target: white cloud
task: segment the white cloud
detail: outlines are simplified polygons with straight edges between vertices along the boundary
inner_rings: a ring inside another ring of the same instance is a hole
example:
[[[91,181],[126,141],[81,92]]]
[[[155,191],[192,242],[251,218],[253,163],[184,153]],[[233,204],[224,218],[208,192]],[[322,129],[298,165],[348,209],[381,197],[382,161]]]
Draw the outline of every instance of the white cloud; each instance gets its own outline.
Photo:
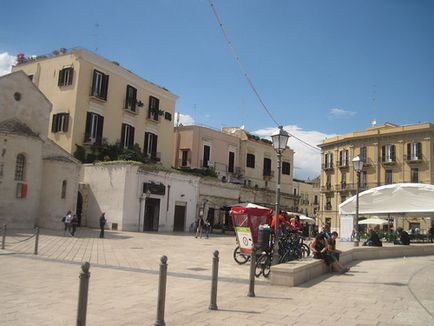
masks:
[[[357,112],[347,111],[342,109],[336,108],[334,108],[330,110],[329,115],[330,117],[339,119],[340,118],[345,118],[354,116],[356,113]]]
[[[14,63],[15,65],[16,59],[16,57],[8,54],[8,52],[2,52],[4,53],[0,53],[0,76],[2,76],[11,72],[11,68]]]
[[[289,137],[288,146],[295,151],[294,158],[294,177],[300,179],[305,179],[309,178],[312,179],[320,175],[321,163],[320,150],[319,148],[315,149],[303,143],[295,138],[296,137],[315,147],[319,144],[326,138],[333,136],[334,135],[328,135],[318,131],[311,131],[305,130],[295,125],[288,125],[283,128],[294,137]],[[278,128],[266,128],[252,132],[252,133],[265,138],[269,138]]]
[[[176,127],[177,120],[179,114],[179,124],[181,124],[185,126],[188,125],[193,125],[195,122],[192,116],[181,114],[183,113],[176,112],[175,115],[174,124]]]

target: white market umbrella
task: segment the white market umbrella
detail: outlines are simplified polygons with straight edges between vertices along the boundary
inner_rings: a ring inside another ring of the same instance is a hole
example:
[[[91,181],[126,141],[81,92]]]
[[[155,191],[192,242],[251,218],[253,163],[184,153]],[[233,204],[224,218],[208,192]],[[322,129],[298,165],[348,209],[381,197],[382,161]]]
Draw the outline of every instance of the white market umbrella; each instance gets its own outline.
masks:
[[[358,224],[371,225],[383,225],[388,223],[388,221],[380,218],[367,218],[369,219],[360,220],[358,223]]]
[[[314,219],[302,214],[298,213],[291,212],[287,212],[288,215],[291,215],[298,216],[301,221],[306,222],[309,224],[315,224],[315,220]]]

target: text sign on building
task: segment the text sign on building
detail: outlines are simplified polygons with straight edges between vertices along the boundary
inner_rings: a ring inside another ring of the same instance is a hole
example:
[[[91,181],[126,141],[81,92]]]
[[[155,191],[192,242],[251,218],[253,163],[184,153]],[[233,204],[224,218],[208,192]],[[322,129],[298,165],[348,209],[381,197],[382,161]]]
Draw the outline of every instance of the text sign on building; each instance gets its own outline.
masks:
[[[164,184],[157,184],[152,182],[148,183],[144,182],[146,183],[143,183],[143,193],[147,193],[149,190],[150,194],[159,195],[165,196],[165,188],[166,188]]]

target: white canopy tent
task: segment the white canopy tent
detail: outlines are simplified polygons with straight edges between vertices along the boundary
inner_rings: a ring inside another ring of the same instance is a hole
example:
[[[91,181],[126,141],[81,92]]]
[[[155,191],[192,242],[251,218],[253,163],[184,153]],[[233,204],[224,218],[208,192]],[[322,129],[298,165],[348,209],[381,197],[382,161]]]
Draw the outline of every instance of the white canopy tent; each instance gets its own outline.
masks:
[[[384,217],[421,217],[434,217],[434,185],[427,184],[407,183],[397,183],[373,188],[359,193],[359,216],[372,215],[380,215]],[[356,213],[356,195],[339,204],[339,211],[341,223],[341,236],[345,238],[350,238],[353,227],[353,219]]]

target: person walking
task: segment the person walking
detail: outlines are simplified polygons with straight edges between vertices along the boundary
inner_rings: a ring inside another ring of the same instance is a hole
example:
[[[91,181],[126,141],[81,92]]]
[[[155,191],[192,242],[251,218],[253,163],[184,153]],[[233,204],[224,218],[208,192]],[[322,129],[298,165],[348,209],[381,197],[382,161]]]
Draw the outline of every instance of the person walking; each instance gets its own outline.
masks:
[[[78,220],[77,215],[74,214],[72,218],[71,223],[72,228],[71,235],[73,236],[75,235],[78,224]]]
[[[202,235],[204,224],[205,223],[202,216],[200,216],[196,222],[196,226],[197,226],[195,238],[197,238],[199,234],[201,239],[202,237]]]
[[[63,219],[64,225],[64,236],[65,236],[67,232],[71,233],[71,227],[72,215],[70,209],[66,214]]]
[[[100,231],[99,239],[100,238],[104,238],[104,229],[107,221],[105,217],[105,213],[102,213],[102,214],[99,219]]]

